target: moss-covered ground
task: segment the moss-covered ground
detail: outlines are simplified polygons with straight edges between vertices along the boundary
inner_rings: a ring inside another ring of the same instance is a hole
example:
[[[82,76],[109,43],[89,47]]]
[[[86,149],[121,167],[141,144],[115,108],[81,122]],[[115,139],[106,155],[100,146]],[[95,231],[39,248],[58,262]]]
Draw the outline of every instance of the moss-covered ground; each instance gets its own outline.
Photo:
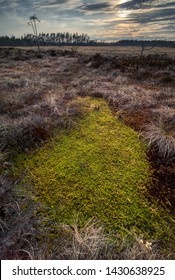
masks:
[[[138,134],[130,128],[126,126],[112,114],[106,102],[102,100],[86,98],[81,102],[84,102],[84,116],[78,120],[76,126],[71,129],[62,129],[53,139],[31,154],[18,156],[14,165],[14,174],[19,175],[24,178],[21,185],[28,186],[33,198],[44,206],[39,214],[44,216],[46,221],[53,223],[63,223],[70,224],[76,219],[80,226],[90,219],[95,217],[103,223],[107,231],[117,231],[123,234],[128,230],[132,230],[154,240],[173,240],[175,226],[169,215],[159,207],[156,202],[147,200],[146,188],[151,182],[151,171],[146,156],[146,146],[138,139]]]

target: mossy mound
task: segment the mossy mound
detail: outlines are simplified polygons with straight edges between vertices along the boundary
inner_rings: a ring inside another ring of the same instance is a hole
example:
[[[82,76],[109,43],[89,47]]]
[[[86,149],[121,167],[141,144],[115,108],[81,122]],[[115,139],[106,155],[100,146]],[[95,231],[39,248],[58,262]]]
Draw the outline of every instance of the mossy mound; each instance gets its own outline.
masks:
[[[27,183],[35,200],[42,202],[43,208],[39,214],[44,216],[46,222],[55,223],[63,223],[70,224],[76,219],[81,227],[88,220],[95,217],[103,223],[107,231],[118,231],[123,234],[128,230],[133,230],[139,233],[143,233],[147,238],[160,239],[170,239],[173,235],[173,226],[168,230],[173,223],[167,214],[146,199],[146,186],[151,183],[151,173],[146,156],[146,148],[144,144],[140,142],[137,133],[130,128],[126,127],[123,123],[113,116],[106,102],[100,99],[83,99],[85,113],[83,118],[79,120],[76,127],[72,129],[64,129],[48,143],[30,155],[20,155],[16,161],[14,173],[24,176],[23,182]]]

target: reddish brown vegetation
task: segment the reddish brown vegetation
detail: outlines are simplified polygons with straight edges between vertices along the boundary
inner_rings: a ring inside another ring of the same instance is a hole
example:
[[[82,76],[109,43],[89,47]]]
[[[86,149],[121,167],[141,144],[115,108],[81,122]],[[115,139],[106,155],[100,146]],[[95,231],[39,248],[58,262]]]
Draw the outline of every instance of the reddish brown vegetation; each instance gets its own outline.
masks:
[[[11,239],[11,245],[3,244],[8,250],[1,246],[4,256],[9,259],[25,259],[34,257],[37,250],[37,243],[33,257],[23,249],[31,246],[23,241],[27,240],[26,229],[28,229],[32,237],[32,226],[34,217],[29,212],[25,224],[26,228],[19,226],[19,221],[21,217],[21,211],[11,195],[9,190],[16,183],[6,178],[10,164],[9,153],[19,150],[27,150],[31,147],[38,145],[52,135],[53,129],[65,126],[71,126],[75,124],[75,116],[81,115],[80,104],[75,101],[78,95],[84,96],[88,95],[99,98],[105,98],[116,116],[122,121],[139,132],[142,139],[146,136],[149,146],[148,157],[153,168],[154,185],[148,189],[150,195],[158,200],[165,208],[169,208],[174,218],[175,210],[175,147],[174,143],[175,127],[175,60],[165,55],[132,56],[128,55],[107,55],[99,53],[94,55],[82,54],[69,50],[44,50],[39,54],[33,50],[6,48],[0,50],[0,59],[2,70],[0,74],[0,88],[1,92],[0,101],[1,124],[0,131],[1,148],[0,161],[4,175],[0,177],[1,191],[1,201],[0,216],[1,220],[10,222],[1,224],[2,231],[6,232],[8,225],[13,225],[13,230],[7,238],[7,242]],[[39,229],[37,228],[34,234],[36,235]],[[102,250],[105,244],[102,242]],[[72,247],[66,249],[72,250]],[[69,240],[71,240],[69,232]]]

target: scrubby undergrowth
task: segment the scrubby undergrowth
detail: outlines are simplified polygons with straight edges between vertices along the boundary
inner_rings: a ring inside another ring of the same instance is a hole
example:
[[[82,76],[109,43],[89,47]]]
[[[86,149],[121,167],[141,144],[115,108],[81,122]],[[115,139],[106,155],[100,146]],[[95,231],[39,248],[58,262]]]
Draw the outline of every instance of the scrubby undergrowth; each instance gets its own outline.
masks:
[[[175,73],[174,59],[164,55],[155,55],[139,56],[106,53],[93,55],[94,47],[87,55],[78,52],[43,49],[40,57],[36,50],[0,49],[1,70],[0,75],[0,124],[0,173],[0,224],[1,230],[0,257],[8,259],[53,259],[76,258],[80,259],[97,258],[115,259],[122,258],[174,258],[174,238],[172,233],[174,229],[175,190],[175,144],[174,137],[175,93],[174,89]],[[108,115],[109,111],[104,102],[90,101],[83,109],[87,112],[83,118],[82,104],[85,100],[76,97],[100,97],[105,99],[117,118],[112,120],[112,114],[107,116],[109,128],[99,115],[103,113]],[[11,175],[13,157],[22,152],[26,152],[20,159],[25,168],[20,167],[21,173],[16,181]],[[138,135],[145,138],[150,147],[147,153],[149,164],[146,158],[146,147],[139,142]],[[86,223],[89,218],[96,217],[98,223]],[[170,249],[170,255],[162,255],[162,248]],[[135,133],[123,124],[133,127],[139,134]],[[55,130],[58,136],[51,141]],[[77,217],[77,211],[84,208]],[[63,187],[56,192],[58,185]],[[107,203],[105,210],[103,201]],[[152,170],[147,166],[151,163]],[[29,155],[34,150],[35,155]],[[32,170],[33,176],[28,175]],[[42,172],[42,165],[46,172]],[[21,178],[25,178],[19,185]]]
[[[83,226],[89,219],[96,218],[104,225],[107,232],[118,231],[121,236],[125,236],[128,230],[140,234],[144,233],[146,237],[152,240],[164,240],[165,244],[170,241],[173,242],[174,223],[168,215],[159,208],[155,201],[150,203],[146,197],[146,186],[151,183],[151,173],[147,159],[145,147],[139,140],[136,133],[131,129],[122,124],[118,119],[113,116],[105,102],[93,99],[84,99],[86,113],[84,117],[78,122],[77,127],[72,130],[62,130],[52,141],[30,155],[21,155],[17,157],[13,172],[23,177],[22,185],[17,187],[17,191],[23,192],[23,186],[27,186],[29,192],[35,201],[41,203],[40,214],[44,218],[43,226],[50,225],[50,234],[53,238],[55,224],[72,224],[76,218],[79,226]]]

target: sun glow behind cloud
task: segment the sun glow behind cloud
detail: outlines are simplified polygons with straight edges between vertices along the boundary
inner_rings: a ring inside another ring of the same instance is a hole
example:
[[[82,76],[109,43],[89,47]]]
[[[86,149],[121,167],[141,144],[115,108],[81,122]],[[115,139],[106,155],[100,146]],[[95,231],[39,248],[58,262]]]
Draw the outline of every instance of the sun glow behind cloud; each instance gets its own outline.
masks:
[[[128,18],[128,16],[129,16],[131,12],[126,10],[123,10],[119,12],[119,18]]]
[[[88,33],[93,38],[99,39],[116,40],[124,38],[132,38],[165,39],[175,39],[175,1],[169,0],[116,0],[88,0],[38,0],[34,1],[30,0],[11,0],[0,0],[0,35],[13,35],[19,36],[30,32],[27,22],[29,17],[30,16],[35,13],[42,22],[38,25],[39,32],[79,32]]]

